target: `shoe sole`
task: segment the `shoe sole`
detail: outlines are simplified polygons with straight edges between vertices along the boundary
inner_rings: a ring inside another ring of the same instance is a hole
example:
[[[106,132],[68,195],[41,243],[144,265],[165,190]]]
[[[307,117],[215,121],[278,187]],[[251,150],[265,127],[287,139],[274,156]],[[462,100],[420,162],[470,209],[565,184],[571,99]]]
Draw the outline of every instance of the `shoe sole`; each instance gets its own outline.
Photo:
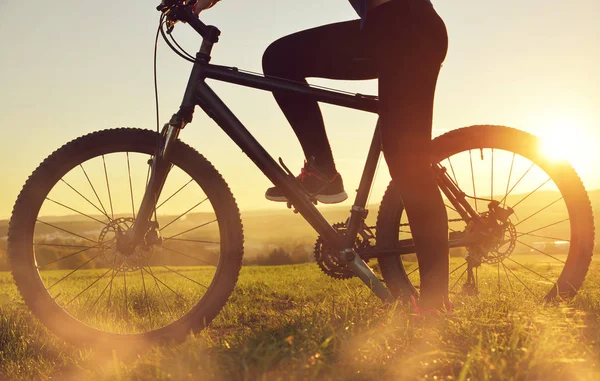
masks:
[[[316,195],[315,198],[318,202],[325,204],[332,204],[339,203],[345,201],[348,197],[347,193],[345,191],[332,195]],[[276,202],[286,202],[289,200],[284,196],[279,196],[281,197],[265,195],[266,199]]]

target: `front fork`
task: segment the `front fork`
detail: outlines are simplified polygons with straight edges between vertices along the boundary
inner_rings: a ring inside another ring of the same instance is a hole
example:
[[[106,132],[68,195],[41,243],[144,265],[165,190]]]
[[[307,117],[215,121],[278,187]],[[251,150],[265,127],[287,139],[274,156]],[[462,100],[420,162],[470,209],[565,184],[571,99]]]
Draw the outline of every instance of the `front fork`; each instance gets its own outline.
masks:
[[[161,136],[157,144],[157,148],[154,156],[149,160],[150,170],[150,177],[136,218],[129,239],[129,246],[133,249],[137,246],[146,243],[146,234],[152,227],[152,216],[156,211],[156,204],[166,180],[172,166],[169,159],[173,144],[178,138],[180,132],[186,123],[176,113],[169,123],[164,126]]]

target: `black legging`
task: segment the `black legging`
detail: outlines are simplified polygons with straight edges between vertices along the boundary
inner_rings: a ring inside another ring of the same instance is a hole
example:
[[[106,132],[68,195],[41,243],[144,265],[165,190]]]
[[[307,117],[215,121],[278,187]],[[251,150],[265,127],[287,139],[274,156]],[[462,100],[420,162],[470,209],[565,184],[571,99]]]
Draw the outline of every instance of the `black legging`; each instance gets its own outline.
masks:
[[[359,80],[379,78],[379,96],[380,102],[379,119],[384,153],[392,179],[403,200],[418,254],[421,277],[421,306],[438,308],[447,296],[448,282],[448,231],[446,210],[430,165],[429,153],[432,134],[432,121],[434,94],[439,71],[446,54],[448,42],[445,25],[427,0],[393,0],[370,11],[366,24],[361,31],[359,20],[327,25],[293,34],[276,41],[268,47],[263,58],[264,74],[305,82],[307,77],[316,77],[345,80]],[[315,157],[315,163],[322,171],[332,174],[336,171],[322,116],[317,102],[309,97],[274,93],[275,97],[299,139],[306,158]]]

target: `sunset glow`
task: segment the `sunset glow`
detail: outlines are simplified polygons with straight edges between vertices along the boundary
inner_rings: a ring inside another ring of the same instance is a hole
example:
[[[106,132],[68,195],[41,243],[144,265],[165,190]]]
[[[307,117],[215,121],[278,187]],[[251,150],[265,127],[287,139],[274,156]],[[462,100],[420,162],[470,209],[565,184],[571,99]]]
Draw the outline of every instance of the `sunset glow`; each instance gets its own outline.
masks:
[[[543,130],[539,130],[539,135],[543,141],[542,148],[544,155],[553,160],[565,160],[579,170],[587,170],[592,165],[591,156],[597,147],[595,136],[588,132],[588,127],[583,120],[575,118],[555,119],[546,124]]]

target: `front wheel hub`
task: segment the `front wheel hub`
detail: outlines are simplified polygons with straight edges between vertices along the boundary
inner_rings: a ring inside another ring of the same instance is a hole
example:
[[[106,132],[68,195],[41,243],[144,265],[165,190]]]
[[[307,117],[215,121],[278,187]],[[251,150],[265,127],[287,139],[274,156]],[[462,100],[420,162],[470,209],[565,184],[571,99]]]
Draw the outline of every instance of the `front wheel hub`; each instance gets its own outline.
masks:
[[[101,231],[98,240],[98,249],[103,255],[108,264],[115,270],[123,272],[126,271],[130,272],[138,270],[147,265],[153,253],[153,246],[147,246],[141,247],[133,244],[130,237],[130,230],[133,225],[135,220],[132,218],[119,218],[111,220]]]

